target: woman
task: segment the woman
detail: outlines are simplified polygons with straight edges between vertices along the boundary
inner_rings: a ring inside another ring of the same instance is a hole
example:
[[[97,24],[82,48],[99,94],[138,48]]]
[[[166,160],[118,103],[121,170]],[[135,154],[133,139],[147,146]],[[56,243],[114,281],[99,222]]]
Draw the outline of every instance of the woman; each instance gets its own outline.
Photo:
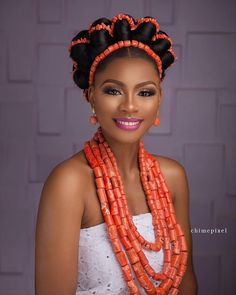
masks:
[[[42,194],[38,214],[36,236],[36,256],[35,279],[36,295],[57,294],[174,294],[191,295],[196,294],[197,285],[192,263],[192,250],[188,210],[189,202],[187,178],[183,166],[176,161],[169,158],[150,154],[145,150],[142,138],[151,126],[160,124],[159,113],[162,96],[161,82],[164,77],[166,68],[174,62],[175,58],[170,39],[165,32],[160,31],[158,22],[153,18],[147,17],[136,21],[129,15],[121,14],[114,17],[111,21],[105,18],[95,21],[88,30],[82,31],[73,39],[69,51],[74,62],[73,75],[75,83],[82,89],[92,108],[93,114],[90,119],[91,124],[99,123],[99,127],[93,138],[84,144],[84,149],[56,167],[47,179]]]

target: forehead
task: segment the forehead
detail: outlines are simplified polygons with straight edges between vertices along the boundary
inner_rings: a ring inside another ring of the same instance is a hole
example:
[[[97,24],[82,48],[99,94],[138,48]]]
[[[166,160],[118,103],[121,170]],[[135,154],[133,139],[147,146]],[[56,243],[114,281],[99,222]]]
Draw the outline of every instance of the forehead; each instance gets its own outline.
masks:
[[[100,71],[95,74],[95,85],[101,83],[107,79],[113,79],[118,80],[126,84],[133,84],[142,82],[148,80],[152,80],[157,83],[159,82],[159,78],[157,69],[153,63],[145,59],[134,57],[119,57],[112,60]]]

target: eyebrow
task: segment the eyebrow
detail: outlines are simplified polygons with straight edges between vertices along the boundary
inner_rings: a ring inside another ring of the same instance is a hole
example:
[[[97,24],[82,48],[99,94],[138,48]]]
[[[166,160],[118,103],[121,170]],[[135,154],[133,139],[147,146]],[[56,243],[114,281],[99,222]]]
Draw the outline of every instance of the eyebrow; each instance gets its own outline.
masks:
[[[100,86],[101,88],[104,84],[109,83],[114,83],[120,85],[120,86],[125,87],[125,84],[122,82],[118,80],[114,79],[108,79],[104,81]],[[153,81],[149,80],[147,81],[146,81],[139,83],[136,85],[135,84],[135,88],[141,87],[146,85],[151,84],[155,85],[157,88],[157,84]]]

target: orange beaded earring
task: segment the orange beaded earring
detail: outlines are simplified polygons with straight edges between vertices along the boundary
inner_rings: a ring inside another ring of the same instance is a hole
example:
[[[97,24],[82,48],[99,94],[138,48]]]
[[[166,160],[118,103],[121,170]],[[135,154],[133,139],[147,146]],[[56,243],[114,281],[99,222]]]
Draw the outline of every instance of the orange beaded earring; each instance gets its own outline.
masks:
[[[153,125],[155,126],[159,126],[160,124],[160,119],[161,118],[157,117],[154,122]]]
[[[90,116],[90,123],[94,125],[98,122],[97,117],[95,113],[95,109],[93,107],[92,109],[93,115]]]

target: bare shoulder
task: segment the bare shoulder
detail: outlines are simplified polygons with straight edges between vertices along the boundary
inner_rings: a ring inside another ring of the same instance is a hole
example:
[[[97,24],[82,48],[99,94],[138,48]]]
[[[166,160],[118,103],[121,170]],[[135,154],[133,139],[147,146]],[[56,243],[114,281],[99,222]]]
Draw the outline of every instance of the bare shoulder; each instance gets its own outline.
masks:
[[[40,200],[37,218],[37,222],[35,240],[35,268],[36,294],[74,294],[77,282],[77,269],[78,243],[80,236],[80,232],[81,222],[84,210],[84,204],[83,193],[86,189],[86,176],[91,172],[82,153],[80,152],[69,159],[61,163],[54,168],[48,177],[44,185]],[[63,276],[63,280],[59,279]]]
[[[39,212],[46,207],[49,208],[55,208],[56,212],[61,212],[71,210],[71,212],[77,210],[76,216],[81,220],[84,209],[84,193],[86,190],[88,175],[92,174],[91,173],[91,169],[87,164],[86,160],[82,151],[68,159],[62,162],[55,167],[51,172],[45,181],[40,200]]]
[[[180,187],[185,187],[185,189],[188,189],[187,179],[186,172],[184,167],[181,163],[174,159],[168,157],[156,155],[153,155],[157,160],[160,166],[161,171],[163,174],[168,186],[172,196],[173,201],[174,201],[178,191],[180,190]]]
[[[87,164],[86,160],[83,154],[83,150],[79,152],[70,158],[62,162],[55,167],[51,172],[47,178],[44,185],[43,191],[48,190],[59,190],[71,192],[74,191],[81,191],[84,187],[86,178],[91,172],[91,170]]]

